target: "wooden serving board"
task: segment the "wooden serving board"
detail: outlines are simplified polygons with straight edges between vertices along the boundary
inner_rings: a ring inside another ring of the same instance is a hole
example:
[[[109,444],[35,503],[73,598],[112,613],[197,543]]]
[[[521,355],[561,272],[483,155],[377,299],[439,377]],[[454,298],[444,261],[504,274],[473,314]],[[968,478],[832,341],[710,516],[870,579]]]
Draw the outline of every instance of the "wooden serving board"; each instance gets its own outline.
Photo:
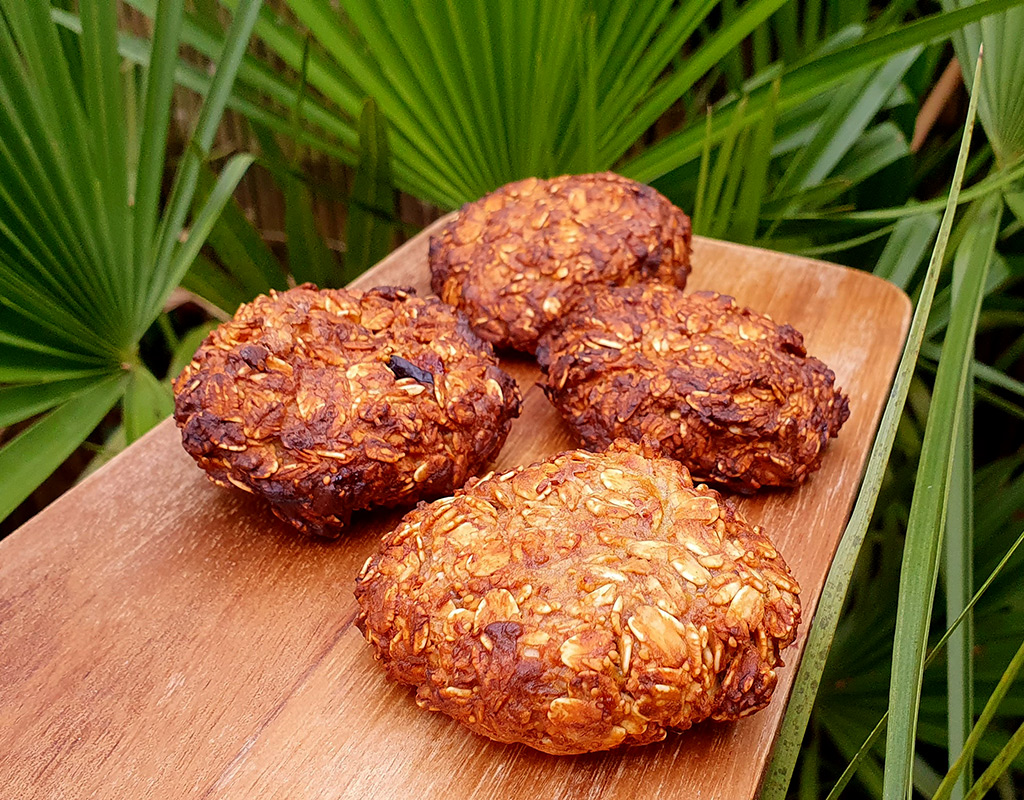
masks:
[[[823,469],[798,490],[737,501],[748,518],[765,526],[803,586],[804,624],[769,708],[737,723],[707,723],[655,745],[580,757],[552,757],[523,747],[499,745],[465,730],[444,716],[417,709],[411,690],[387,683],[354,625],[353,579],[381,533],[398,521],[399,513],[363,514],[346,537],[334,542],[306,540],[275,519],[257,498],[213,487],[183,450],[174,423],[167,421],[0,544],[0,798],[361,798],[654,798],[678,796],[740,800],[754,796],[767,762],[824,578],[844,527],[906,333],[911,307],[904,293],[876,277],[826,263],[697,238],[690,288],[714,288],[803,331],[809,351],[831,365],[849,396],[852,416],[826,452]],[[571,437],[534,382],[539,372],[529,359],[505,362],[524,392],[524,408],[496,465],[501,470],[572,447]],[[428,292],[426,257],[428,229],[357,281],[359,287],[398,282]]]

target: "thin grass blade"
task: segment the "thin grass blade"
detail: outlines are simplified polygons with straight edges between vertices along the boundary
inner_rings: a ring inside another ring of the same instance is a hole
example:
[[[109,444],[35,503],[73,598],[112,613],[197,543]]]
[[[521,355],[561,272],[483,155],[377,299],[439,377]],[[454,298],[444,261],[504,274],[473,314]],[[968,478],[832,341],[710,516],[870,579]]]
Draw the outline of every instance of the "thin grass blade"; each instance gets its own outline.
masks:
[[[969,371],[962,401],[964,416],[955,443],[945,537],[946,619],[954,619],[964,611],[973,591],[974,539],[973,515],[974,499],[973,488],[973,380]],[[958,754],[963,751],[974,721],[974,630],[973,615],[968,613],[963,623],[951,638],[947,657],[948,741],[949,767],[953,766]],[[962,800],[973,780],[973,771],[969,763],[950,794],[951,800]]]
[[[287,288],[286,277],[281,265],[254,225],[246,216],[238,202],[233,198],[224,207],[207,241],[221,263],[242,288],[246,300],[273,289],[283,290]],[[199,190],[200,196],[204,201],[215,185],[217,178],[211,169],[205,168],[201,171]]]
[[[821,118],[820,127],[810,143],[798,152],[774,192],[780,196],[792,187],[805,188],[817,184],[827,177],[850,149],[862,136],[870,123],[921,52],[921,47],[915,47],[892,58],[882,67],[834,92],[829,108]]]
[[[968,772],[968,768],[974,757],[978,744],[1024,665],[1024,643],[1022,643],[1004,671],[995,689],[990,696],[960,753],[934,795],[933,800],[950,800],[961,777]],[[973,787],[969,794],[973,795],[975,791]]]
[[[629,147],[649,127],[703,75],[716,64],[782,5],[785,0],[750,0],[734,15],[727,19],[711,38],[704,41],[701,48],[687,59],[684,65],[654,87],[648,96],[623,119],[619,125],[609,125],[605,139],[599,143],[601,160],[606,163],[615,163]]]
[[[123,319],[130,308],[133,283],[130,279],[132,222],[128,193],[125,121],[121,85],[109,79],[120,72],[120,63],[116,44],[117,21],[115,5],[104,0],[85,0],[80,4],[84,31],[80,39],[82,50],[82,81],[89,124],[88,129],[90,150],[99,181],[100,204],[94,211],[94,223],[105,228],[105,238],[109,239],[111,260],[106,271],[113,277],[109,301],[119,312],[119,317]]]
[[[158,232],[154,259],[142,314],[137,321],[136,335],[140,336],[159,310],[163,299],[180,281],[191,261],[183,264],[180,254],[190,249],[187,245],[175,254],[179,235],[191,207],[198,180],[201,161],[207,158],[240,63],[243,58],[263,0],[240,0],[225,38],[224,48],[189,144],[175,174],[175,178]],[[237,174],[235,182],[242,176],[238,169],[239,161],[233,161]]]
[[[784,112],[820,95],[830,87],[846,79],[857,70],[884,62],[896,54],[915,46],[939,41],[970,23],[1020,4],[1022,0],[984,0],[956,11],[933,14],[887,32],[877,33],[824,54],[811,57],[789,68],[783,75],[779,111]],[[666,137],[634,158],[628,160],[617,169],[625,175],[644,182],[649,182],[699,157],[703,131],[688,125],[678,133]],[[751,120],[759,118],[767,110],[769,85],[751,89],[747,117]],[[729,117],[728,110],[737,102],[734,98],[716,109],[717,124],[715,135],[720,136]]]
[[[225,318],[231,317],[240,305],[252,299],[255,295],[232,276],[217,266],[201,253],[193,261],[191,266],[182,280],[181,287],[199,296],[220,310]]]
[[[977,590],[965,607],[932,649],[925,662],[925,669],[932,665],[951,637],[958,631],[965,620],[988,590],[1024,542],[1024,532],[1022,532],[992,570],[981,587]],[[837,800],[887,727],[889,714],[886,710],[869,735],[852,758],[825,800]]]
[[[296,86],[286,78],[252,56],[245,56],[240,66],[235,86],[227,106],[238,111],[252,121],[259,122],[283,134],[291,123],[287,115],[269,110],[270,105],[289,108],[295,103]],[[332,108],[310,105],[304,110],[309,125],[302,129],[297,138],[306,144],[345,163],[351,163],[355,156],[346,146],[354,146],[357,136],[351,122]],[[223,35],[219,27],[211,31],[186,12],[180,40],[211,60],[218,58],[223,42]],[[149,41],[122,32],[117,42],[121,57],[144,67],[150,63],[153,50]],[[175,80],[182,86],[205,96],[209,93],[211,79],[209,74],[179,59],[175,72]],[[52,12],[53,19],[64,27],[77,32],[81,30],[80,20],[74,15],[55,8]],[[128,4],[151,19],[155,19],[158,3],[154,0],[123,0]],[[325,59],[314,58],[310,69],[319,76],[326,74],[330,67],[324,64]],[[256,29],[267,31],[265,15],[262,11]],[[283,35],[291,32],[297,41],[297,34],[280,26],[274,30]],[[291,50],[291,39],[283,49]],[[282,59],[288,61],[283,52]]]
[[[926,641],[938,572],[938,554],[943,535],[953,463],[953,443],[963,422],[963,399],[973,353],[974,336],[988,268],[998,234],[1002,207],[1001,197],[988,200],[980,225],[972,226],[958,251],[956,270],[961,276],[960,303],[954,311],[944,343],[931,403],[908,523],[899,592],[890,694],[890,726],[886,744],[885,799],[896,800],[910,796],[911,782]],[[971,102],[977,109],[977,80]]]
[[[183,17],[184,0],[167,0],[157,5],[153,34],[151,54],[147,62],[147,79],[141,137],[139,146],[138,171],[135,179],[134,216],[134,261],[136,270],[142,269],[142,264],[152,264],[170,121],[171,99],[173,94],[178,45]],[[142,312],[136,299],[133,317],[137,323]],[[133,283],[137,290],[143,284],[140,276],[136,275]]]
[[[773,83],[770,103],[766,113],[756,125],[744,165],[744,184],[739,196],[739,201],[733,211],[730,232],[730,239],[740,243],[751,244],[755,238],[768,183],[768,172],[771,159],[765,155],[771,152],[777,117],[777,104],[781,83],[778,79]]]
[[[841,219],[852,222],[891,221],[916,216],[922,213],[941,211],[948,203],[948,196],[918,203],[912,203],[899,207],[858,211],[848,211],[844,209],[815,212],[796,212],[789,217],[793,220],[812,220]],[[957,203],[963,204],[983,198],[994,192],[1003,190],[1024,178],[1024,160],[1020,164],[988,176],[957,194]]]
[[[898,221],[873,271],[877,275],[890,281],[902,289],[907,289],[939,227],[939,216],[934,214],[923,214]]]
[[[949,198],[897,372],[870,454],[864,478],[848,524],[825,582],[776,745],[762,788],[763,800],[785,800],[803,739],[853,571],[872,515],[895,438],[897,426],[905,404],[948,241],[968,155],[977,103],[972,98]]]
[[[984,772],[968,794],[966,800],[981,800],[996,784],[999,778],[1012,767],[1014,761],[1024,748],[1024,724],[1021,724],[1011,738]]]
[[[732,154],[744,129],[744,115],[746,104],[742,100],[734,110],[731,123],[717,152],[714,166],[706,186],[706,197],[702,206],[703,219],[694,218],[694,231],[703,234],[711,234],[716,230],[720,211],[724,214],[720,201],[722,197],[730,167],[734,167]]]
[[[711,167],[713,139],[712,130],[712,109],[708,107],[705,118],[705,134],[702,144],[692,220],[694,228],[694,233],[700,234],[705,214],[705,209],[708,205],[708,185]]]

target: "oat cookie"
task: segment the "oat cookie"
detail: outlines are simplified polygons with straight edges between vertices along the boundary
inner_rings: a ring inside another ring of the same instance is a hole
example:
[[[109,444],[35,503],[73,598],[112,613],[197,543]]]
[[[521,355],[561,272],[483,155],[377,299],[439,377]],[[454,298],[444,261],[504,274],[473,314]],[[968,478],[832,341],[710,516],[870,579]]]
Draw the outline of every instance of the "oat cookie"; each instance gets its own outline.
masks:
[[[402,506],[451,492],[497,455],[521,406],[516,382],[499,368],[490,347],[471,332],[464,317],[435,299],[420,299],[401,288],[381,287],[367,291],[318,289],[310,284],[262,297],[242,306],[233,319],[212,332],[175,383],[175,416],[185,448],[216,484],[233,486],[268,499],[276,515],[309,533],[336,537],[353,510],[382,506]]]
[[[464,206],[452,221],[431,239],[429,258],[433,289],[444,301],[465,311],[476,333],[498,346],[533,352],[541,333],[567,310],[576,297],[598,284],[627,285],[651,280],[683,287],[689,274],[691,227],[689,217],[652,188],[608,172],[596,174],[564,176],[547,180],[532,178],[506,185],[479,200]]]
[[[710,481],[745,493],[765,486],[797,486],[820,467],[825,447],[849,416],[848,400],[835,386],[835,374],[820,361],[806,354],[801,334],[790,325],[778,325],[768,317],[738,306],[732,298],[707,291],[686,295],[673,288],[651,284],[629,288],[614,288],[585,298],[542,343],[537,358],[547,374],[545,392],[586,447],[601,449],[620,436],[636,441],[647,435],[659,441],[664,453],[682,461],[698,481]]]
[[[416,507],[384,541],[358,577],[356,593],[361,609],[357,622],[392,680],[415,686],[418,705],[447,714],[477,732],[502,742],[520,742],[552,754],[574,754],[662,740],[669,729],[682,730],[704,719],[731,720],[760,710],[772,698],[781,652],[794,640],[800,616],[799,588],[781,556],[761,529],[746,522],[731,504],[705,485],[694,487],[684,466],[623,440],[604,452],[570,451],[526,467],[472,481],[454,496]]]

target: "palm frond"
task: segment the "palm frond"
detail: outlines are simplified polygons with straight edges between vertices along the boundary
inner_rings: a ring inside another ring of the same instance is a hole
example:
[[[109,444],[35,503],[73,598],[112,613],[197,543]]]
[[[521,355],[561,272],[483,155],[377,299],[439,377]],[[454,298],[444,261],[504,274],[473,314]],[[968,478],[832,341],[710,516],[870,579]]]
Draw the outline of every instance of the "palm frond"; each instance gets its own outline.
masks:
[[[953,41],[962,69],[968,80],[972,80],[981,42],[984,41],[986,50],[981,83],[978,115],[1000,167],[1005,168],[1018,162],[1024,157],[1024,103],[1017,78],[1024,73],[1024,49],[1020,46],[1024,37],[1024,8],[1013,8],[970,25],[954,34]],[[972,0],[943,0],[942,4],[945,9],[964,8],[973,5]]]
[[[967,8],[935,14],[890,30],[857,36],[855,30],[843,34],[848,38],[853,35],[855,40],[809,57],[784,69],[778,105],[779,111],[785,112],[821,94],[827,89],[845,81],[850,75],[864,68],[878,65],[911,48],[943,39],[967,24],[1014,6],[1020,0],[984,0]],[[703,133],[700,128],[688,126],[662,140],[619,167],[623,173],[642,181],[651,181],[699,157]],[[769,99],[769,86],[763,85],[750,90],[746,116],[753,120],[765,112]],[[721,113],[736,103],[737,99],[724,99],[717,115],[720,121],[728,115]],[[720,123],[713,131],[718,138],[722,135],[724,124]]]
[[[81,0],[76,37],[61,38],[49,4],[0,0],[0,231],[0,393],[4,400],[3,425],[45,414],[0,449],[6,486],[0,512],[2,519],[66,458],[124,396],[126,425],[133,439],[169,412],[169,392],[140,361],[137,344],[196,255],[215,218],[249,162],[238,156],[227,164],[204,206],[186,230],[198,166],[205,158],[261,1],[242,2],[227,36],[196,133],[196,145],[186,154],[169,207],[161,214],[160,196],[183,10],[182,0],[159,4],[143,105],[122,78],[115,5],[103,0]]]

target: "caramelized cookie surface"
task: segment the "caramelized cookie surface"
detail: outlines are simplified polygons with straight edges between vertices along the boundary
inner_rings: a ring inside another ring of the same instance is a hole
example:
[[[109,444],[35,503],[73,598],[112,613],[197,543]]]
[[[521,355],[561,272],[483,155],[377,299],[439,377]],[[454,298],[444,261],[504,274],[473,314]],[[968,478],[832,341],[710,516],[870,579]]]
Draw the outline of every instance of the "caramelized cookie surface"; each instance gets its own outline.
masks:
[[[355,509],[407,505],[454,491],[498,454],[520,409],[520,395],[514,380],[499,368],[490,346],[472,333],[464,317],[437,300],[416,298],[404,288],[380,287],[368,291],[320,289],[307,285],[259,298],[241,307],[232,320],[213,330],[175,384],[175,416],[185,448],[215,483],[253,493],[269,500],[275,514],[306,532],[336,537]]]
[[[782,650],[794,640],[800,615],[799,587],[772,542],[714,490],[693,484],[681,464],[624,441],[603,452],[569,451],[542,462],[471,482],[453,497],[421,505],[407,515],[364,566],[355,590],[361,609],[358,623],[392,680],[415,686],[419,705],[444,712],[475,731],[499,741],[524,743],[552,754],[582,753],[661,740],[669,729],[684,729],[704,719],[732,720],[763,708],[772,697]]]

